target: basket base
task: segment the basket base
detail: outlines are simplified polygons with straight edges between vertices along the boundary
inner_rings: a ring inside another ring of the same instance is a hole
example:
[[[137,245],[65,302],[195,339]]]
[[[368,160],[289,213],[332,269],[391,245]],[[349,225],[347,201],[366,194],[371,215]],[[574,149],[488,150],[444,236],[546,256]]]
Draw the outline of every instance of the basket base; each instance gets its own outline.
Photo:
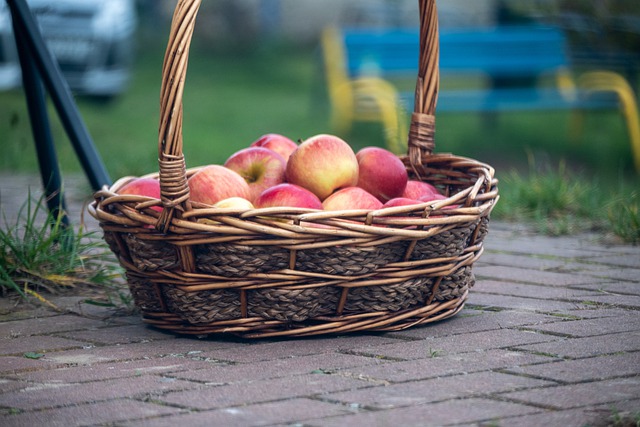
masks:
[[[467,289],[460,297],[441,302],[435,302],[425,306],[394,312],[376,312],[334,317],[317,317],[301,322],[266,321],[262,318],[245,318],[212,322],[205,325],[196,325],[188,323],[175,314],[165,313],[143,313],[143,321],[153,327],[179,334],[202,336],[231,335],[249,339],[280,337],[299,337],[342,334],[357,332],[387,332],[398,331],[447,319],[454,316],[462,310],[469,293]]]

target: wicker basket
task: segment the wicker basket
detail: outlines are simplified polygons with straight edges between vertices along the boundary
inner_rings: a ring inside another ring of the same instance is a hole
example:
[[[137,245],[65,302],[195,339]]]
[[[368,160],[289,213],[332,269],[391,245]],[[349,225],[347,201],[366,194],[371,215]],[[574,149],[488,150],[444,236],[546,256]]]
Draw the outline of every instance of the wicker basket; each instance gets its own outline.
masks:
[[[277,208],[244,210],[218,209],[190,202],[187,179],[200,168],[187,169],[182,150],[182,97],[188,53],[200,0],[179,0],[175,13],[163,69],[159,142],[159,173],[147,175],[160,178],[161,200],[139,196],[116,194],[132,177],[121,178],[114,185],[97,192],[89,210],[103,228],[105,239],[124,267],[134,300],[147,323],[173,332],[198,335],[225,333],[251,338],[280,336],[299,337],[318,334],[398,330],[451,317],[461,310],[474,282],[472,266],[481,254],[491,211],[499,197],[493,168],[477,161],[448,154],[433,154],[435,111],[438,88],[438,35],[435,1],[420,0],[421,23],[420,60],[415,106],[408,141],[408,154],[401,157],[412,179],[424,180],[438,187],[449,198],[424,204],[367,211],[317,211],[305,209]]]

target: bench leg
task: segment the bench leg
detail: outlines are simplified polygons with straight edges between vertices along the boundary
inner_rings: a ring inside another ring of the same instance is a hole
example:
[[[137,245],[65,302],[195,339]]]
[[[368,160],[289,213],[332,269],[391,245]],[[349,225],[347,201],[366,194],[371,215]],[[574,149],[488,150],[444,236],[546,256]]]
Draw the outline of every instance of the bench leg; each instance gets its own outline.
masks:
[[[579,87],[591,91],[612,91],[617,94],[620,102],[621,109],[627,128],[632,151],[634,158],[634,165],[637,172],[640,173],[640,123],[638,105],[634,92],[624,77],[614,72],[602,71],[587,72],[579,78],[578,83]]]
[[[369,77],[352,80],[352,90],[354,98],[353,111],[353,121],[368,121],[379,122],[383,127],[386,148],[397,154],[406,152],[406,144],[403,140],[407,134],[406,116],[400,103],[400,98],[394,86],[385,80],[378,78]]]

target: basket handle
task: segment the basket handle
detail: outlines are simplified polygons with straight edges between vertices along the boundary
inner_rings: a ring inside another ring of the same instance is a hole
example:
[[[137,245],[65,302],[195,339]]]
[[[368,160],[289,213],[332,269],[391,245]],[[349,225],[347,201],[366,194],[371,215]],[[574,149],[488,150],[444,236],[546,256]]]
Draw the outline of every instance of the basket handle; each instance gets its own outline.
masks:
[[[187,179],[186,163],[183,153],[182,125],[183,119],[183,93],[190,46],[195,24],[195,19],[202,0],[179,0],[172,19],[170,34],[162,69],[162,78],[160,98],[160,119],[158,139],[158,149],[159,175],[161,191],[161,198],[164,208],[156,226],[158,229],[167,230],[173,216],[178,212],[183,212],[191,209]]]
[[[164,207],[157,224],[157,228],[166,231],[174,215],[191,209],[187,179],[186,164],[183,153],[182,125],[183,117],[183,93],[190,46],[195,24],[195,19],[202,0],[179,0],[173,15],[170,34],[162,69],[162,80],[160,100],[160,119],[158,143],[158,155],[161,198]],[[437,11],[435,0],[420,0],[420,46],[419,67],[415,93],[415,104],[408,137],[408,157],[412,165],[421,165],[423,155],[432,153],[435,146],[434,140],[435,126],[435,110],[439,85],[439,76],[438,72],[439,52]]]
[[[418,73],[415,92],[414,112],[412,113],[408,138],[408,155],[411,165],[421,165],[423,156],[433,153],[435,146],[435,112],[439,88],[439,38],[436,0],[419,0],[420,24],[420,45]]]

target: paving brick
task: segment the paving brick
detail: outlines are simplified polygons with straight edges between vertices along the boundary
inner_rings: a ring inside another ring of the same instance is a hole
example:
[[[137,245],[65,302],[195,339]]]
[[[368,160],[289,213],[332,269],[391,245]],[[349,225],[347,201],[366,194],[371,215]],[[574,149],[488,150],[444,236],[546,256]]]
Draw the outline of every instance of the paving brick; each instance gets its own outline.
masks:
[[[74,331],[58,334],[68,338],[86,341],[96,344],[118,344],[173,339],[175,336],[152,329],[141,323],[136,325],[117,326],[90,330]]]
[[[417,339],[431,338],[456,334],[486,331],[515,327],[542,324],[552,322],[563,321],[560,317],[523,311],[508,310],[496,312],[497,311],[490,311],[474,310],[469,308],[465,308],[457,315],[444,321],[436,322],[428,325],[424,327],[412,328],[397,332],[388,333],[387,336]]]
[[[594,305],[586,306],[582,308],[569,310],[562,314],[565,315],[569,318],[574,318],[591,319],[611,317],[624,317],[629,315],[633,315],[633,312],[627,309],[616,307],[606,307]]]
[[[640,295],[640,287],[637,283],[616,281],[617,282],[604,283],[588,285],[580,285],[581,288],[586,289],[592,290],[596,291],[600,293],[608,293],[628,295]]]
[[[2,394],[14,392],[23,388],[24,388],[24,383],[20,381],[10,379],[6,379],[0,378],[0,395]]]
[[[299,421],[307,419],[320,418],[350,413],[349,409],[334,404],[308,399],[301,398],[282,401],[258,404],[222,409],[190,413],[166,417],[135,421],[123,425],[129,427],[173,427],[180,425],[195,427],[200,426],[204,427],[215,426],[253,426],[272,425],[278,423],[286,423]]]
[[[53,409],[21,413],[21,414],[0,416],[0,424],[5,426],[20,427],[44,426],[51,427],[66,427],[96,425],[106,425],[124,420],[170,414],[178,412],[178,409],[144,402],[123,399],[80,405],[76,405]]]
[[[89,329],[93,329],[104,326],[104,322],[100,320],[85,318],[74,315],[61,315],[50,317],[42,317],[4,322],[0,323],[0,337],[5,338],[10,338],[20,336],[50,334],[56,332],[78,330]]]
[[[544,299],[544,295],[540,295],[540,298],[529,298],[501,295],[485,294],[480,292],[474,293],[472,289],[467,303],[473,308],[479,309],[483,308],[489,309],[493,308],[515,310],[522,310],[545,313],[560,312],[564,312],[577,309],[588,308],[590,305],[579,302],[566,302],[549,299]]]
[[[549,363],[534,365],[511,367],[507,368],[508,371],[516,373],[529,375],[535,377],[570,383],[579,382],[600,380],[625,376],[630,376],[637,375],[640,368],[640,352],[634,352],[632,353],[627,353],[573,360],[564,360],[553,363]]]
[[[558,386],[545,388],[544,390],[529,390],[504,393],[502,396],[522,402],[537,404],[552,408],[565,409],[606,403],[612,405],[616,402],[637,399],[640,394],[640,377],[634,377]]]
[[[45,358],[36,359],[32,359],[22,356],[0,356],[0,375],[3,375],[24,370],[43,369],[59,366],[59,364]]]
[[[337,351],[343,351],[362,346],[367,347],[391,343],[397,343],[401,341],[392,337],[372,334],[355,335],[333,337],[329,336],[316,339],[303,339],[295,341],[295,345],[285,340],[252,342],[241,347],[237,346],[230,346],[217,349],[212,349],[203,353],[203,356],[242,363],[270,360],[286,357],[328,353],[333,353]]]
[[[478,332],[431,338],[427,338],[421,341],[403,342],[378,346],[357,347],[352,350],[355,354],[406,360],[431,358],[434,352],[445,355],[458,353],[483,351],[487,350],[512,347],[535,343],[542,343],[548,341],[558,340],[558,337],[508,329]]]
[[[24,372],[6,375],[9,378],[25,381],[44,383],[68,383],[71,379],[75,383],[120,378],[132,377],[145,374],[166,374],[171,373],[174,377],[176,372],[205,369],[214,366],[211,362],[172,357],[139,360],[99,363],[91,365],[69,366],[51,369]]]
[[[586,260],[590,261],[594,263],[600,263],[608,265],[613,265],[640,268],[640,251],[636,248],[630,248],[632,252],[625,254],[604,255],[595,257],[586,258]]]
[[[640,296],[636,295],[613,295],[601,294],[601,295],[590,298],[590,301],[597,304],[601,304],[619,307],[629,308],[633,310],[637,310],[640,309]]]
[[[159,376],[144,375],[128,378],[82,383],[67,382],[63,383],[52,383],[30,384],[16,392],[0,395],[0,406],[28,410],[49,408],[102,400],[109,400],[130,397],[140,397],[145,395],[197,387],[196,383],[164,378]]]
[[[78,350],[63,351],[47,355],[48,359],[54,362],[70,364],[89,364],[103,362],[111,362],[121,360],[128,360],[154,358],[167,356],[205,359],[204,353],[216,349],[234,348],[239,353],[249,345],[223,341],[200,340],[193,338],[176,338],[172,339],[122,345],[112,345],[100,347],[94,347]]]
[[[521,297],[540,298],[544,295],[544,299],[561,300],[578,300],[576,301],[588,300],[592,297],[599,296],[602,294],[592,290],[580,289],[565,287],[555,287],[539,285],[515,283],[510,283],[502,281],[488,280],[482,280],[473,288],[473,292],[485,293],[499,295],[507,295]]]
[[[258,362],[226,365],[210,365],[204,369],[190,370],[184,370],[171,375],[177,378],[193,380],[210,383],[221,384],[239,382],[244,382],[309,373],[316,371],[328,371],[348,367],[375,365],[385,365],[386,361],[375,358],[336,353],[294,357]]]
[[[550,286],[560,286],[595,283],[602,281],[603,279],[587,275],[581,275],[573,273],[561,273],[503,266],[478,266],[474,268],[474,272],[478,278],[483,279],[487,278],[498,279],[505,281],[540,284]]]
[[[507,252],[526,255],[533,255],[564,258],[597,258],[619,252],[599,245],[597,246],[590,245],[575,237],[566,239],[559,237],[551,239],[549,237],[537,235],[519,236],[515,236],[509,239],[495,239],[490,230],[489,238],[485,241],[486,250]]]
[[[228,385],[214,386],[204,386],[196,390],[168,393],[159,399],[164,402],[184,407],[204,410],[243,405],[293,398],[309,397],[341,390],[348,390],[360,387],[371,386],[366,382],[334,375],[318,374],[308,374],[265,380],[259,380],[246,383],[236,383]]]
[[[392,383],[426,379],[463,373],[471,373],[491,370],[512,368],[515,372],[521,366],[549,362],[560,359],[526,353],[506,350],[486,350],[488,351],[437,355],[431,358],[369,365],[340,369],[339,373],[346,372],[351,376],[369,378],[386,381]]]
[[[640,351],[640,331],[626,333],[612,334],[590,337],[561,339],[544,343],[540,343],[528,345],[518,345],[517,349],[553,355],[558,357],[579,358],[590,357],[623,352]]]
[[[630,313],[623,317],[612,317],[596,319],[574,320],[566,320],[550,324],[528,326],[528,328],[538,331],[564,334],[568,336],[581,337],[593,336],[623,332],[627,332],[640,330],[640,316]]]
[[[483,422],[490,426],[493,421],[512,416],[536,413],[542,410],[521,404],[478,398],[471,399],[458,399],[422,405],[379,411],[364,411],[354,415],[348,415],[322,419],[315,422],[312,420],[305,422],[305,426],[341,427],[348,426],[392,426],[415,427],[453,425],[465,423],[473,423],[477,425]]]
[[[8,322],[13,321],[57,316],[59,314],[41,305],[37,305],[23,301],[17,301],[13,298],[0,298],[0,322]]]
[[[610,266],[587,264],[585,268],[582,269],[583,274],[589,275],[604,279],[626,281],[637,284],[640,283],[640,268],[629,268],[614,266]]]
[[[521,427],[560,426],[565,427],[608,426],[611,424],[601,424],[612,412],[603,409],[587,408],[579,408],[581,409],[559,410],[546,410],[539,413],[509,418],[504,420],[504,425],[511,425]]]
[[[323,397],[332,401],[336,400],[348,405],[370,408],[382,409],[418,405],[456,398],[463,398],[513,390],[539,387],[555,384],[553,382],[495,372],[480,372],[395,384],[337,393],[330,393]]]
[[[501,253],[485,251],[480,259],[475,265],[479,266],[484,265],[496,265],[523,268],[530,268],[542,271],[564,267],[572,261],[566,259],[560,258],[534,257],[530,255],[525,255],[509,253]]]
[[[80,348],[85,347],[90,345],[90,343],[56,337],[46,336],[29,336],[17,338],[8,338],[0,339],[0,355],[14,355],[29,352],[47,353],[67,349]]]

